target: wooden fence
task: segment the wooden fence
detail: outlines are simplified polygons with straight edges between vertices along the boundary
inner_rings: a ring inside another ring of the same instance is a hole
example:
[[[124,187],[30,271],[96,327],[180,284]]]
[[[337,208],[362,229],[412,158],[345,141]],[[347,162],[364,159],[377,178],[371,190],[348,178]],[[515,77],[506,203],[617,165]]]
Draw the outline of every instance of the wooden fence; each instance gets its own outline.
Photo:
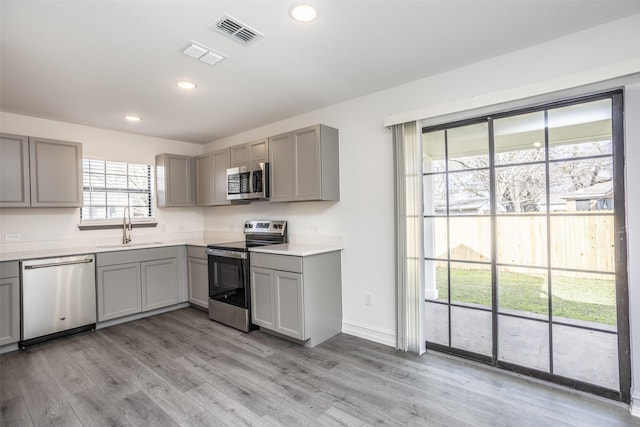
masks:
[[[606,273],[615,273],[614,218],[609,210],[605,215],[552,216],[550,220],[550,244],[547,246],[547,221],[545,215],[519,216],[499,216],[496,221],[497,229],[497,263],[542,267],[548,267],[547,247],[550,251],[551,268],[558,268],[594,271]],[[446,218],[425,219],[425,253],[426,257],[447,258],[447,249],[451,247],[451,259],[470,261],[491,261],[491,223],[489,217],[450,217],[450,238],[447,244]],[[564,274],[574,277],[585,275],[568,272]],[[466,268],[483,268],[477,265],[468,264]]]

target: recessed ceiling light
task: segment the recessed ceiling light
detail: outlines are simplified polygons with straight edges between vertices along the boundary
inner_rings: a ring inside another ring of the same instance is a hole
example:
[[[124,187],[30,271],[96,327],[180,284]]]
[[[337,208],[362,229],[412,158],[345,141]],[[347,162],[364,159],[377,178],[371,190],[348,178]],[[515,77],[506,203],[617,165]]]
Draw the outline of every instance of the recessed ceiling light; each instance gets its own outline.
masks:
[[[291,8],[289,13],[291,17],[295,20],[299,22],[309,22],[314,20],[317,16],[317,12],[312,6],[308,5],[299,5]]]
[[[136,115],[126,115],[124,118],[128,121],[135,122],[139,122],[141,119],[141,117]]]
[[[175,84],[177,84],[177,86],[183,89],[195,89],[197,86],[198,85],[194,83],[189,81],[179,81]]]

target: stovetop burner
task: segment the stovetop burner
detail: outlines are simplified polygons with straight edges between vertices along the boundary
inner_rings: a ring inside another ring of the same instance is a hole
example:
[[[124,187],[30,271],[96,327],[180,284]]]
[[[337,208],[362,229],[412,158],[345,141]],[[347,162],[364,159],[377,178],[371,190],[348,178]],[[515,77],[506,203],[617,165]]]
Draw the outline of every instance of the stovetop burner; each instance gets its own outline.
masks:
[[[287,243],[287,221],[257,220],[250,220],[245,223],[243,231],[245,234],[245,241],[226,242],[222,243],[209,244],[207,248],[226,250],[231,250],[241,252],[247,252],[250,247],[264,246],[269,245]]]

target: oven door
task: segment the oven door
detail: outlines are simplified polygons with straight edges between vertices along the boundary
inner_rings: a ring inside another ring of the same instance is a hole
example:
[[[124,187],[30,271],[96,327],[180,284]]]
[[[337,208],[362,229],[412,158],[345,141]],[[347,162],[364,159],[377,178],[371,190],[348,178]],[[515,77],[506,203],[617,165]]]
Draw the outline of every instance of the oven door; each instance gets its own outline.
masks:
[[[245,252],[223,251],[208,250],[209,298],[220,302],[244,308],[249,308],[249,269],[248,254]]]

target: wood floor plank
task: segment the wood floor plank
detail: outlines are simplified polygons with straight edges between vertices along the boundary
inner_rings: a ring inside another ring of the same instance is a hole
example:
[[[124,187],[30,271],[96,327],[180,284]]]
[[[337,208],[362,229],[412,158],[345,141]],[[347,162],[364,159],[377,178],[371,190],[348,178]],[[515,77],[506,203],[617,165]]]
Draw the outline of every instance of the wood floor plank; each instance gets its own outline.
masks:
[[[66,400],[62,391],[55,380],[48,371],[43,361],[46,356],[46,348],[42,347],[24,351],[24,368],[20,372],[14,371],[14,377],[17,382],[32,421],[37,425],[54,425],[77,426],[81,425],[71,407]]]
[[[262,426],[268,424],[264,419],[237,400],[233,399],[212,386],[211,384],[206,383],[198,387],[187,392],[189,396],[202,405],[214,420],[216,424],[224,425],[243,426]]]
[[[139,390],[143,390],[152,401],[160,407],[179,423],[183,423],[189,418],[204,411],[202,407],[188,397],[171,382],[176,380],[174,373],[177,365],[171,360],[171,367],[147,366],[145,362],[151,360],[145,355],[141,356],[137,351],[133,351],[129,348],[119,346],[120,332],[114,332],[112,336],[104,336],[110,347],[110,352],[121,352],[121,357],[135,362],[135,364],[120,366],[121,370],[127,373],[127,377],[134,379]],[[160,374],[172,371],[171,378],[165,378]],[[163,362],[164,358],[153,359],[154,363]],[[190,385],[187,389],[193,388]]]
[[[569,427],[640,426],[640,419],[632,417],[625,405],[504,372],[485,366],[429,352],[420,357],[396,351],[388,346],[341,334],[312,349],[303,347],[259,331],[244,333],[209,320],[206,312],[187,308],[34,346],[26,350],[0,355],[0,425],[163,426],[334,426],[402,425],[459,427],[468,426]]]
[[[334,407],[331,407],[324,412],[317,420],[321,425],[329,427],[338,427],[342,426],[349,427],[363,427],[368,426],[363,421],[344,412]]]
[[[0,425],[5,426],[32,426],[34,425],[24,400],[21,396],[5,400],[0,403]]]
[[[173,359],[159,343],[155,342],[147,336],[138,328],[125,328],[118,325],[109,335],[110,339],[141,362],[178,389],[182,391],[186,391],[202,384],[202,380],[174,363]]]

